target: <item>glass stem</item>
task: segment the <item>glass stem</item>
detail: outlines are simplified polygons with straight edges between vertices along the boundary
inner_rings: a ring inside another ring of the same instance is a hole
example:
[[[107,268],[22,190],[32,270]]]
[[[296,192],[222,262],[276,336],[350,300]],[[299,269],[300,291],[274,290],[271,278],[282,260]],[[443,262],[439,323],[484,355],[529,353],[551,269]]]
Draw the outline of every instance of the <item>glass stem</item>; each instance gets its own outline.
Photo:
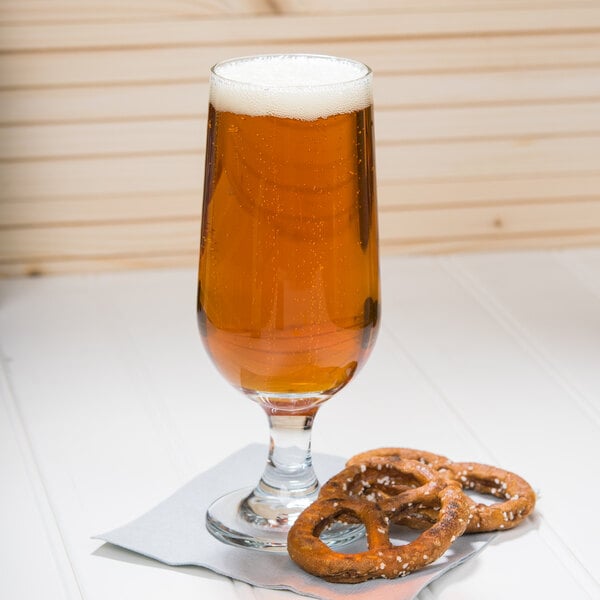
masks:
[[[311,448],[311,432],[315,414],[305,415],[270,414],[267,410],[270,430],[270,440],[269,453],[266,467],[258,486],[258,492],[270,496],[280,496],[299,499],[315,496],[318,486],[318,481],[312,465]]]
[[[312,465],[311,450],[311,431],[316,409],[305,415],[279,413],[275,414],[266,409],[270,427],[270,449],[266,467],[259,482],[250,495],[243,500],[239,507],[238,516],[245,522],[263,529],[276,529],[283,535],[291,526],[302,511],[315,500],[318,494],[318,481]]]

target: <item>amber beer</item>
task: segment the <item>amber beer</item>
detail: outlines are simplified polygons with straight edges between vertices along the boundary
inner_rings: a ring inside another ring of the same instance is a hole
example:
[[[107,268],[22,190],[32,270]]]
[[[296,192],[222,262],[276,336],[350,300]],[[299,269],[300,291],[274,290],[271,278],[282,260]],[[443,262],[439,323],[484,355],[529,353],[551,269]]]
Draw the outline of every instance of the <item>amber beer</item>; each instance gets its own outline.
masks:
[[[322,57],[303,57],[303,62],[260,65],[276,59],[256,58],[239,61],[231,67],[236,79],[248,77],[242,85],[228,79],[229,73],[212,73],[199,272],[198,303],[199,324],[207,349],[217,367],[230,382],[257,400],[292,410],[324,400],[347,383],[366,358],[373,343],[378,324],[379,302],[378,241],[372,125],[371,82],[357,63]],[[274,92],[262,87],[264,65],[272,78],[273,67],[283,69],[284,84]],[[357,69],[355,81],[347,82],[349,69]],[[345,83],[330,82],[338,70]]]

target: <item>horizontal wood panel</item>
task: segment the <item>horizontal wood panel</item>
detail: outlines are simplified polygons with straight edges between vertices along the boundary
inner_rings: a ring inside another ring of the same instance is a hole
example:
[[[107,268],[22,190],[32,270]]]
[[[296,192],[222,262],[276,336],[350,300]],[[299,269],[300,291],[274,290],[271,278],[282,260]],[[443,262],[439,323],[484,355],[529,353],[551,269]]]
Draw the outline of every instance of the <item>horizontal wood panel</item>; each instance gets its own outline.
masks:
[[[496,105],[529,103],[534,102],[545,103],[578,99],[598,98],[600,89],[600,68],[571,68],[573,69],[541,70],[532,69],[527,71],[505,72],[460,73],[445,73],[425,75],[411,75],[380,77],[375,85],[375,98],[376,106],[406,108],[425,106],[434,107],[491,104]]]
[[[407,0],[397,0],[391,4],[388,0],[376,0],[366,3],[362,0],[340,0],[324,3],[319,0],[280,0],[279,4],[286,13],[302,13],[307,12],[314,14],[345,12],[351,13],[371,11],[401,12],[410,11],[475,11],[508,10],[553,8],[567,10],[571,7],[591,7],[595,5],[595,0],[571,0],[567,3],[562,0]]]
[[[379,204],[386,211],[388,207],[401,206],[426,209],[443,205],[454,206],[485,204],[489,206],[500,204],[537,203],[541,204],[572,199],[588,199],[597,200],[600,196],[600,171],[589,173],[568,173],[564,175],[550,174],[535,176],[512,176],[504,178],[486,178],[462,180],[455,178],[436,180],[393,182],[381,185],[384,201]]]
[[[198,260],[198,251],[190,250],[183,253],[163,254],[156,256],[146,253],[91,257],[61,257],[25,258],[20,261],[12,263],[0,263],[0,277],[4,278],[25,276],[30,277],[64,274],[74,274],[99,271],[108,271],[137,269],[196,268]]]
[[[488,237],[518,235],[527,235],[533,232],[540,235],[556,233],[577,232],[588,232],[592,223],[600,223],[600,203],[593,200],[575,200],[563,203],[550,203],[542,206],[524,204],[505,206],[458,207],[433,209],[425,211],[408,209],[386,211],[380,221],[380,233],[383,240],[401,240],[405,243],[424,238],[431,238],[437,235],[445,239],[473,236]]]
[[[14,199],[48,195],[51,190],[53,196],[69,196],[92,191],[97,194],[106,194],[161,191],[187,191],[191,189],[201,189],[204,164],[204,159],[201,153],[174,155],[101,158],[85,160],[61,160],[26,163],[0,164],[0,184],[3,190],[3,196]]]
[[[595,153],[599,147],[600,136],[591,135],[589,137],[551,138],[507,140],[496,140],[465,142],[442,142],[423,144],[390,146],[384,145],[380,147],[377,157],[377,165],[379,176],[382,181],[393,180],[411,180],[445,178],[492,177],[513,175],[574,173],[597,170],[599,166],[598,157]]]
[[[549,235],[499,235],[493,238],[477,236],[446,239],[438,235],[432,238],[425,238],[408,242],[401,239],[381,240],[381,249],[383,254],[435,254],[466,253],[513,250],[516,248],[534,250],[594,246],[600,246],[600,229],[586,232],[554,232]],[[95,271],[107,271],[131,269],[180,268],[196,268],[198,257],[196,248],[191,248],[181,253],[153,255],[148,253],[88,257],[65,257],[47,256],[39,258],[23,258],[14,262],[0,263],[0,277],[36,276]]]
[[[537,70],[514,73],[499,72],[489,73],[470,73],[379,77],[375,87],[375,105],[377,111],[462,107],[519,105],[530,104],[567,104],[565,111],[578,110],[573,104],[596,102],[600,97],[600,67],[550,71]],[[0,91],[0,125],[47,123],[60,121],[142,119],[189,118],[195,119],[206,113],[208,93],[207,82],[167,85],[131,86],[84,89],[59,89],[39,91]]]
[[[453,179],[418,182],[392,182],[379,184],[378,191],[382,220],[387,218],[386,213],[402,208],[423,212],[425,220],[429,210],[445,207],[486,206],[490,207],[511,204],[530,204],[565,203],[573,201],[597,201],[600,184],[600,173],[560,177],[552,176],[523,178],[459,180]],[[68,225],[75,226],[80,223],[114,222],[139,220],[143,214],[145,219],[196,218],[201,214],[202,192],[199,188],[195,190],[162,193],[150,192],[139,194],[97,195],[83,194],[72,196],[7,199],[0,203],[0,222],[4,228],[13,227],[24,228],[51,225]]]
[[[382,38],[499,35],[504,34],[562,32],[591,32],[600,28],[600,7],[596,4],[589,6],[573,6],[569,9],[548,7],[542,11],[526,7],[510,11],[501,9],[452,11],[389,12],[365,13],[360,15],[344,14],[325,14],[316,19],[311,15],[293,15],[279,14],[207,20],[190,18],[160,21],[160,28],[152,21],[131,22],[58,24],[54,25],[0,26],[1,50],[108,48],[115,47],[194,45],[215,46],[236,46],[249,43],[261,45],[267,42],[287,43],[304,40],[321,41]]]
[[[572,66],[598,66],[600,62],[600,36],[596,34],[576,35],[544,35],[531,37],[467,38],[425,40],[421,39],[407,40],[324,42],[313,41],[272,43],[255,46],[196,47],[90,50],[37,53],[0,53],[1,88],[106,84],[194,81],[207,81],[210,66],[219,60],[247,54],[289,52],[325,53],[346,56],[366,62],[379,75],[438,73],[490,70],[504,70],[509,71],[543,67],[557,69]]]
[[[208,98],[206,85],[202,83],[182,83],[173,85],[123,86],[101,86],[85,88],[63,88],[31,90],[0,90],[0,121],[1,125],[62,122],[97,121],[117,121],[167,117],[176,118],[187,117],[194,118],[207,113]]]
[[[13,160],[67,157],[88,157],[101,155],[161,152],[193,151],[204,152],[206,133],[206,116],[195,119],[184,119],[155,121],[104,123],[90,123],[11,127],[0,127],[0,160]]]
[[[375,122],[376,138],[379,143],[399,142],[412,143],[417,142],[422,143],[435,140],[450,140],[480,138],[492,139],[512,137],[515,141],[540,136],[565,135],[600,131],[600,102],[589,102],[546,104],[503,105],[497,106],[443,107],[428,109],[384,109],[376,111]]]
[[[105,0],[101,1],[55,0],[51,3],[45,3],[34,0],[4,0],[0,6],[0,22],[25,24],[41,23],[95,22],[162,19],[166,17],[177,18],[202,17],[227,14],[234,16],[249,14],[257,15],[267,13],[304,14],[321,15],[327,13],[358,13],[423,11],[427,10],[464,12],[532,8],[532,0],[397,0],[392,3],[388,0],[372,0],[367,4],[362,0],[332,1],[325,3],[318,0],[280,0],[275,4],[262,0],[204,0],[191,3],[183,0],[146,0],[142,2],[131,0]],[[539,0],[534,4],[539,8],[565,9],[565,2],[561,0]],[[593,7],[596,0],[573,0],[569,5],[581,7]]]
[[[417,109],[470,108],[481,106],[495,106],[556,105],[569,115],[572,110],[578,111],[578,105],[594,103],[600,99],[600,68],[533,70],[514,73],[510,72],[413,75],[376,78],[375,106],[377,111],[409,111]],[[179,82],[166,84],[100,86],[30,90],[0,90],[0,125],[64,123],[86,121],[160,120],[165,119],[198,118],[207,113],[208,87],[206,82]]]
[[[413,181],[442,178],[469,178],[541,175],[545,173],[549,175],[596,171],[599,165],[597,151],[600,144],[600,134],[581,137],[536,139],[444,142],[410,145],[382,145],[377,152],[377,171],[380,182]],[[48,195],[51,189],[53,196],[87,194],[91,188],[98,194],[112,194],[148,191],[187,191],[193,189],[201,189],[204,163],[203,153],[193,151],[161,155],[115,156],[86,159],[0,163],[0,182],[4,197],[14,200]]]
[[[131,221],[139,219],[141,215],[147,219],[189,218],[200,215],[202,202],[201,189],[191,191],[137,194],[101,195],[84,195],[57,197],[23,198],[17,201],[8,199],[0,204],[0,228],[17,227],[21,228],[42,225],[69,224],[73,226],[84,223]]]
[[[44,260],[45,257],[62,258],[74,257],[78,258],[131,254],[141,255],[185,254],[192,248],[198,249],[200,218],[195,219],[169,220],[149,222],[127,222],[83,225],[76,227],[65,226],[47,227],[34,227],[23,230],[10,230],[2,232],[2,239],[0,243],[0,263],[17,261],[22,257]]]
[[[550,234],[506,235],[500,235],[493,237],[483,236],[468,236],[464,238],[445,238],[440,235],[430,238],[414,239],[409,242],[400,238],[392,240],[382,240],[381,247],[384,254],[411,254],[415,255],[428,254],[479,253],[498,251],[555,249],[583,247],[600,245],[600,229],[588,230],[590,231],[573,233],[555,231]],[[4,268],[10,269],[10,265]]]
[[[178,17],[203,17],[229,14],[233,16],[244,14],[259,14],[272,11],[267,0],[196,0],[192,2],[184,0],[146,0],[142,2],[134,0],[56,0],[50,2],[39,2],[39,0],[4,0],[0,5],[0,22],[24,24],[36,23],[97,22],[149,19],[160,19]]]
[[[588,234],[593,228],[590,224],[600,222],[600,203],[589,200],[575,200],[551,205],[520,205],[441,208],[428,210],[402,209],[388,210],[380,221],[380,234],[383,242],[400,240],[407,244],[437,237],[453,239],[518,235],[522,237],[554,234]],[[100,224],[81,224],[77,227],[68,226],[32,227],[3,231],[0,246],[0,262],[11,263],[23,257],[42,260],[46,257],[79,257],[133,253],[154,255],[167,254],[185,254],[191,248],[198,247],[200,221],[199,217],[150,221],[140,220]]]
[[[378,144],[391,144],[424,143],[445,140],[511,138],[517,143],[525,141],[534,142],[539,137],[588,135],[594,132],[600,133],[600,101],[595,102],[530,106],[455,107],[434,109],[378,110],[376,116],[376,134]],[[91,157],[100,155],[189,151],[203,152],[205,142],[206,120],[205,115],[194,118],[122,122],[30,125],[0,127],[0,160],[24,160],[69,157]]]

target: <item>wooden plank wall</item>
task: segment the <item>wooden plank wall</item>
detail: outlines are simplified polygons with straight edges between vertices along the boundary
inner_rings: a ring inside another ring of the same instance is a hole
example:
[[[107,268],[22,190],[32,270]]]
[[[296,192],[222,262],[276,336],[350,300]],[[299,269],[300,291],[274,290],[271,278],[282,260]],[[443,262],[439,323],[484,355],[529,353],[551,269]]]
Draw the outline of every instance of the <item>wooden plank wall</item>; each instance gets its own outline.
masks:
[[[213,62],[236,55],[292,51],[328,53],[357,58],[370,64],[376,73],[376,128],[381,230],[383,250],[422,253],[588,245],[600,243],[600,1],[594,0],[170,0],[0,0],[0,275],[20,275],[135,267],[195,265],[198,245],[207,97],[207,71]]]

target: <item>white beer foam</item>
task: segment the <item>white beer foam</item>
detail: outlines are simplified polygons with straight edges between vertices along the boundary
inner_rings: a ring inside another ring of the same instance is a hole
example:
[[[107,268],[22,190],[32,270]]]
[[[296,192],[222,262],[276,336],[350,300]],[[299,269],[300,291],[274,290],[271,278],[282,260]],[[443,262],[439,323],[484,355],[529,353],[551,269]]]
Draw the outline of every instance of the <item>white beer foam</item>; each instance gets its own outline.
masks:
[[[211,74],[210,101],[216,110],[256,116],[272,116],[308,120],[313,120],[337,114],[353,112],[369,106],[372,102],[372,78],[370,70],[361,63],[347,59],[315,55],[267,55],[229,60],[216,65]]]

